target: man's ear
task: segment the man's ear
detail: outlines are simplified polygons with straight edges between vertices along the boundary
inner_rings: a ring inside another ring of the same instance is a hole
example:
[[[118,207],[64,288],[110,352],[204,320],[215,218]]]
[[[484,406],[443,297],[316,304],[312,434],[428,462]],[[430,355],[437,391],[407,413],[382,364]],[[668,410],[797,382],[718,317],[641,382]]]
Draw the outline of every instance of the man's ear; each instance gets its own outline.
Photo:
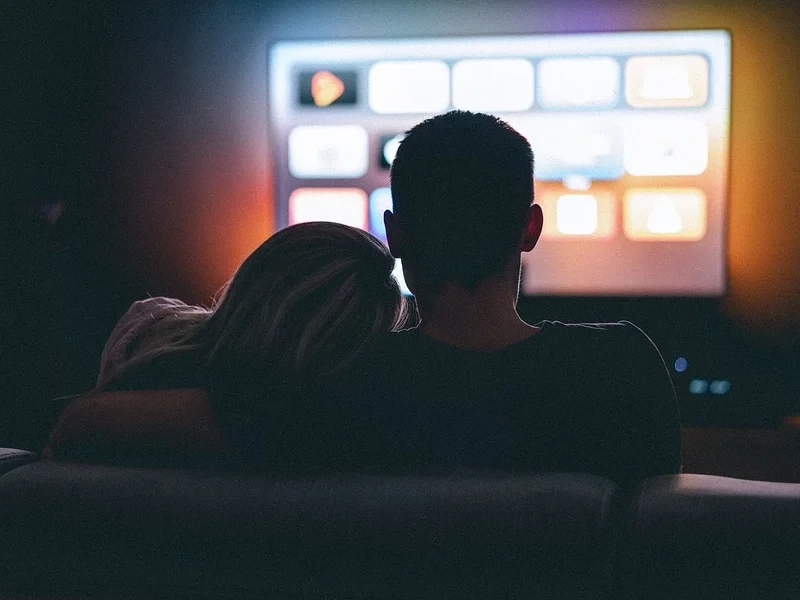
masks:
[[[398,259],[403,258],[406,248],[405,232],[394,214],[389,210],[384,211],[384,222],[386,233],[387,241],[391,254]]]
[[[542,232],[543,224],[543,213],[539,204],[532,204],[528,212],[527,222],[524,230],[521,250],[524,252],[530,252],[536,245]]]

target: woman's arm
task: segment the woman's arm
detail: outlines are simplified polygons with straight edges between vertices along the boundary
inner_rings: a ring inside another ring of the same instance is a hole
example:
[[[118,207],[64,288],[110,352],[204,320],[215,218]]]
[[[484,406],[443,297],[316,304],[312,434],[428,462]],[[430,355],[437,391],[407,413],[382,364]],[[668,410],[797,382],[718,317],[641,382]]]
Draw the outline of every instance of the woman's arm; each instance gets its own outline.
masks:
[[[91,393],[70,403],[63,412],[50,436],[44,455],[58,458],[100,461],[121,461],[170,462],[176,458],[189,458],[196,456],[223,455],[229,450],[227,440],[215,421],[210,402],[205,390],[196,388],[154,391],[118,391]]]

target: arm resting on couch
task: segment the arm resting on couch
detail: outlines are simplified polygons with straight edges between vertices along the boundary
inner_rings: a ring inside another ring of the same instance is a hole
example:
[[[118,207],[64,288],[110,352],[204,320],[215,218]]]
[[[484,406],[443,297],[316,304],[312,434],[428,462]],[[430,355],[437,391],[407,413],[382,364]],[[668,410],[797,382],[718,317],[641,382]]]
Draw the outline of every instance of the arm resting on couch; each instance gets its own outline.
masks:
[[[50,436],[44,456],[98,460],[136,459],[140,457],[166,458],[180,456],[224,454],[228,448],[226,438],[215,422],[211,404],[205,391],[198,388],[149,391],[117,391],[93,393],[71,402],[63,412]]]

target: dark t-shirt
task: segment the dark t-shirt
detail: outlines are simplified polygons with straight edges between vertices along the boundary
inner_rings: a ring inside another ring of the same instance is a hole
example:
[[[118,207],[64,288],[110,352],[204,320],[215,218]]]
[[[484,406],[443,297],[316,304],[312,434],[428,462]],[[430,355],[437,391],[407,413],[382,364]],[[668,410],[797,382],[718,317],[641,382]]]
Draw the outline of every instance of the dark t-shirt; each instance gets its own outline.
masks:
[[[417,471],[461,469],[500,469],[510,471],[564,471],[593,473],[609,477],[625,487],[647,476],[678,472],[680,465],[680,434],[678,409],[670,376],[656,347],[640,329],[628,322],[609,324],[567,324],[547,321],[537,324],[542,330],[523,341],[495,351],[468,351],[441,343],[414,329],[384,336],[360,362],[353,394],[361,401],[358,420],[371,430],[364,435],[371,450],[371,469],[383,471]]]
[[[210,376],[198,354],[184,353],[162,357],[112,384],[111,389],[164,389],[182,387],[207,387],[216,417],[242,462],[252,468],[286,472],[363,471],[379,473],[485,469],[526,472],[539,471],[587,472],[607,476],[627,488],[646,476],[677,472],[680,467],[680,435],[678,410],[670,377],[657,348],[642,331],[630,323],[600,324],[567,324],[547,321],[537,324],[542,330],[522,342],[494,351],[469,351],[442,344],[415,329],[384,335],[363,354],[352,370],[326,379],[264,383],[243,375]]]

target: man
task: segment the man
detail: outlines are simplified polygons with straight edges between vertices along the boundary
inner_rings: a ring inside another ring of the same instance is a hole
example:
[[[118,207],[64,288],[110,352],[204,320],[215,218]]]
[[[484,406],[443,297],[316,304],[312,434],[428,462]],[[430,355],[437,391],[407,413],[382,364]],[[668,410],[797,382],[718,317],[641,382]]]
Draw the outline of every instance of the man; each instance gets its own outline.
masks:
[[[394,256],[402,259],[404,277],[416,300],[420,321],[418,328],[386,336],[370,353],[360,372],[366,419],[372,429],[368,437],[374,446],[373,466],[384,470],[495,469],[527,471],[576,471],[602,474],[629,488],[646,476],[677,472],[681,466],[679,416],[671,380],[658,350],[643,332],[630,323],[569,325],[546,321],[533,326],[523,321],[516,311],[522,252],[532,252],[543,228],[542,208],[534,203],[532,150],[526,139],[501,120],[489,115],[455,111],[429,119],[411,129],[400,145],[391,169],[393,210],[384,214],[388,243]]]

